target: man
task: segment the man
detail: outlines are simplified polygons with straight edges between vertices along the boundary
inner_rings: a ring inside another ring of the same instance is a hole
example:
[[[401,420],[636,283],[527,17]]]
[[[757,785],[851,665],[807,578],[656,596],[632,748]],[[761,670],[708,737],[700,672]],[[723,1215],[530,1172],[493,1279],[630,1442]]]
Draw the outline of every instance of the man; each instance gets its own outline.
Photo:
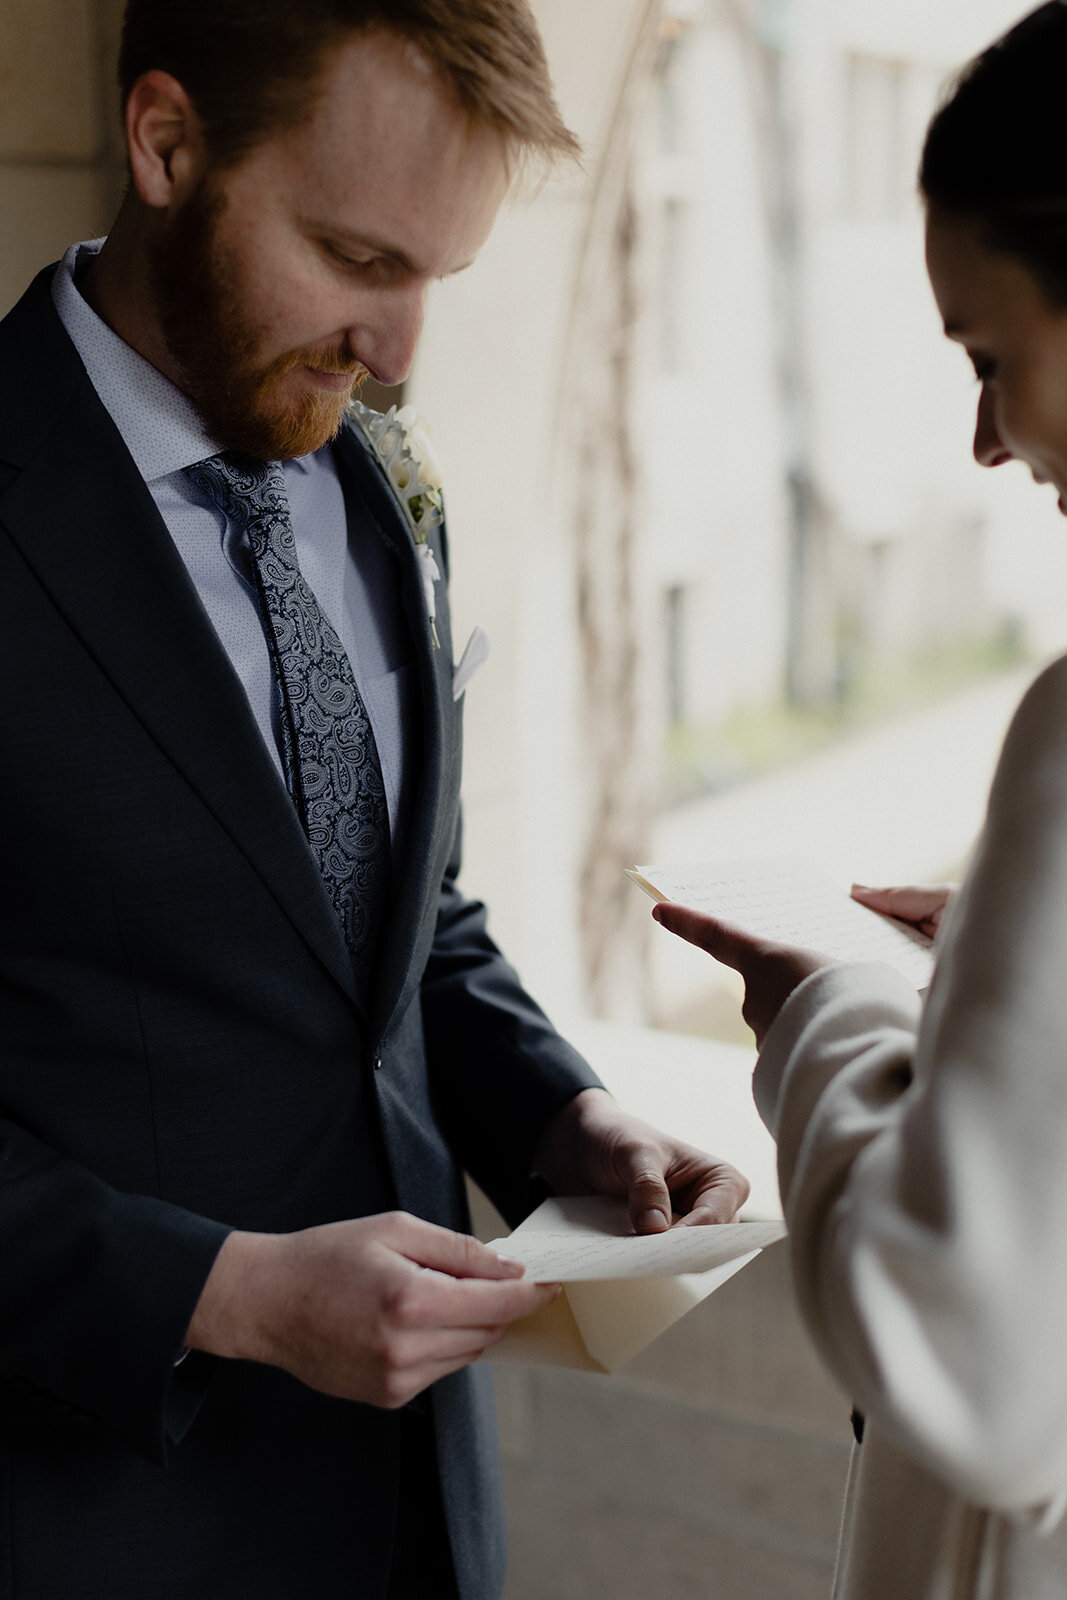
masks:
[[[468,266],[485,240],[519,159],[571,150],[524,0],[130,0],[121,61],[131,185],[107,242],[72,248],[0,325],[0,628],[4,934],[0,946],[0,1594],[21,1600],[324,1600],[412,1596],[492,1600],[502,1584],[502,1534],[486,1373],[469,1364],[551,1295],[468,1238],[461,1169],[469,1169],[512,1221],[529,1209],[533,1174],[558,1190],[627,1196],[637,1228],[728,1219],[744,1196],[738,1174],[626,1117],[530,1001],[457,887],[460,741],[440,528],[410,523],[377,454],[345,409],[363,372],[396,384],[409,369],[430,282]]]

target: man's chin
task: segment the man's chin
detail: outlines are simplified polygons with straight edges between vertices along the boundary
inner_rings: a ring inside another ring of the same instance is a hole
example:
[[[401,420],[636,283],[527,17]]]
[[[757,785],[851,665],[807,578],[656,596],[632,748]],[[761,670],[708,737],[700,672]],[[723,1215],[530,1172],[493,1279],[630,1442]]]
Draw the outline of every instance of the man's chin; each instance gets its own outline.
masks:
[[[263,460],[287,460],[314,453],[333,440],[339,433],[351,395],[349,390],[343,393],[323,393],[303,399],[298,406],[285,411],[263,412],[252,408],[241,418],[220,420],[216,425],[205,419],[208,430],[225,448]]]
[[[323,395],[301,409],[300,413],[280,421],[272,433],[275,452],[269,459],[286,460],[314,453],[336,438],[341,428],[351,395],[350,390],[340,394]]]

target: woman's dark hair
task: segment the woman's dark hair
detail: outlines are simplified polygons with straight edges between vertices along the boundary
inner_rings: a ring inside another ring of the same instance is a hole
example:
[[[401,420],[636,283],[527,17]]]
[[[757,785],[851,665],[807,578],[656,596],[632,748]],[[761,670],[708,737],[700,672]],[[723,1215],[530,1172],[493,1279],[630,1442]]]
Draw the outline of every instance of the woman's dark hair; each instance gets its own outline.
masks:
[[[1054,0],[1035,10],[964,68],[928,131],[920,169],[920,187],[929,209],[978,222],[989,247],[1018,257],[1036,277],[1053,303],[1067,305],[1067,2]]]

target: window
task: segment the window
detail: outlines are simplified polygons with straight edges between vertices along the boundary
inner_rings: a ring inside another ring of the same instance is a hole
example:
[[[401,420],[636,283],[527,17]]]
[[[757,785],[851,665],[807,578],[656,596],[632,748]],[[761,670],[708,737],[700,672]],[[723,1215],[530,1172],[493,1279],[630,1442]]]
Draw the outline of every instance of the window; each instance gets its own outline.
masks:
[[[906,215],[914,186],[914,151],[909,134],[909,69],[904,61],[853,53],[846,58],[847,88],[844,158],[846,207],[849,216],[858,221],[894,221]]]

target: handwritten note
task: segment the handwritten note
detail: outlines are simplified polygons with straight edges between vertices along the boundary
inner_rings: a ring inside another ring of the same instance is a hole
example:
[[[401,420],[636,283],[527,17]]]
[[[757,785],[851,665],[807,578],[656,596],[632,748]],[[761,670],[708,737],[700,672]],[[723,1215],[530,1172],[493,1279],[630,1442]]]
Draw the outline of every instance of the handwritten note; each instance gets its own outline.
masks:
[[[625,1203],[596,1197],[549,1200],[507,1238],[494,1241],[490,1247],[503,1255],[523,1262],[531,1279],[564,1284],[564,1293],[545,1310],[514,1325],[487,1358],[495,1362],[526,1362],[605,1372],[618,1370],[770,1245],[785,1236],[781,1222],[754,1222],[672,1229],[664,1234],[634,1237]]]
[[[933,968],[932,941],[916,930],[863,907],[849,897],[847,887],[837,884],[811,863],[795,859],[777,858],[682,865],[639,866],[627,874],[656,901],[673,901],[733,923],[758,936],[815,950],[839,961],[883,961],[897,969],[920,989],[929,985]]]
[[[747,1222],[708,1226],[678,1227],[657,1235],[634,1236],[626,1208],[620,1203],[597,1200],[559,1201],[550,1203],[559,1219],[555,1226],[550,1211],[544,1230],[529,1231],[529,1222],[506,1239],[494,1242],[491,1248],[526,1265],[527,1276],[540,1282],[584,1282],[672,1276],[709,1271],[784,1236],[781,1222]]]

